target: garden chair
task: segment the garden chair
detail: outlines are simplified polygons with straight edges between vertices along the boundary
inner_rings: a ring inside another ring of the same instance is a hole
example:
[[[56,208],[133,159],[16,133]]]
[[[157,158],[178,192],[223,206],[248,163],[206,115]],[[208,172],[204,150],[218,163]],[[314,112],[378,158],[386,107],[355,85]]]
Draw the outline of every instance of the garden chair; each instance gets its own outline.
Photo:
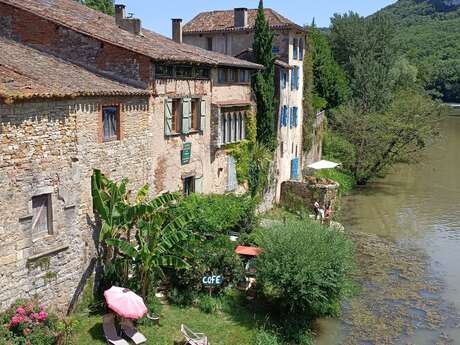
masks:
[[[115,319],[113,314],[105,314],[103,317],[103,327],[104,335],[106,339],[109,344],[118,345],[129,345],[129,343],[118,335],[115,325]]]
[[[186,345],[209,345],[207,336],[206,336],[202,333],[196,333],[189,329],[189,328],[182,324],[181,327],[181,332],[184,337],[185,337],[186,341]]]
[[[123,319],[120,324],[121,326],[122,332],[136,344],[136,345],[144,343],[147,341],[146,337],[138,331],[135,327],[133,323],[130,319]]]

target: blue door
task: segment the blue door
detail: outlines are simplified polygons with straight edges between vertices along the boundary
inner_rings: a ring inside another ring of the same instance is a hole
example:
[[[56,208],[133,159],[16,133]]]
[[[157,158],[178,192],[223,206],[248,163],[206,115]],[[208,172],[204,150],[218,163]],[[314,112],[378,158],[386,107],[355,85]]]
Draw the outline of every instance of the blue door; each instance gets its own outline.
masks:
[[[298,180],[299,176],[299,158],[296,158],[291,161],[291,179],[294,180]]]

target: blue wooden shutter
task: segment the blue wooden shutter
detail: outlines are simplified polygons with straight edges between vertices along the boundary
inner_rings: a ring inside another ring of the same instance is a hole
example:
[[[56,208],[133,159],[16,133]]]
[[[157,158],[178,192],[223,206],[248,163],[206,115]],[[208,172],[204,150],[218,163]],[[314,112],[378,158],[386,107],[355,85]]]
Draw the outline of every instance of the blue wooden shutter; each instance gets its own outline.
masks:
[[[291,90],[294,90],[295,88],[295,67],[292,67],[291,72]]]
[[[298,127],[298,107],[294,107],[294,127]]]
[[[299,167],[299,158],[296,158],[291,161],[291,179],[296,180],[297,180],[299,176],[299,171],[298,173]]]
[[[164,132],[165,130],[165,135],[171,135],[173,131],[173,123],[172,119],[173,115],[172,113],[173,105],[173,101],[170,99],[166,99],[165,102],[165,127]]]
[[[207,113],[206,102],[205,100],[201,100],[200,109],[200,130],[203,131],[205,130],[206,126],[206,115]]]
[[[290,109],[290,117],[289,121],[290,125],[290,128],[293,128],[294,126],[294,109],[292,106]]]
[[[283,121],[284,127],[287,127],[288,123],[288,106],[285,105],[284,108],[284,113],[283,117],[284,119]]]
[[[191,104],[191,99],[189,98],[184,98],[182,101],[182,132],[183,134],[187,134],[190,132],[191,128],[192,115]]]
[[[236,161],[234,157],[230,156],[228,156],[228,176],[227,187],[227,191],[232,191],[236,190],[237,186],[237,182],[236,165]]]

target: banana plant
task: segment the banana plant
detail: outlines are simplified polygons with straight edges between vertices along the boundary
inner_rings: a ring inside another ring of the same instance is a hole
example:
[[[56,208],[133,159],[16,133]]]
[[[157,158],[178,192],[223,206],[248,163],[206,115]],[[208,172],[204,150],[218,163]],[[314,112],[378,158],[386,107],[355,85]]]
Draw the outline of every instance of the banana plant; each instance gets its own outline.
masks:
[[[124,239],[118,239],[116,238],[107,240],[107,244],[114,247],[127,258],[132,261],[136,271],[136,275],[140,283],[141,294],[144,299],[146,298],[152,282],[156,282],[160,279],[164,278],[163,268],[185,269],[190,268],[185,259],[190,254],[182,248],[182,245],[191,235],[184,229],[190,218],[188,214],[175,214],[170,211],[170,206],[174,204],[178,199],[178,195],[174,194],[166,194],[156,198],[151,202],[141,207],[145,212],[137,224],[136,241],[135,245]]]

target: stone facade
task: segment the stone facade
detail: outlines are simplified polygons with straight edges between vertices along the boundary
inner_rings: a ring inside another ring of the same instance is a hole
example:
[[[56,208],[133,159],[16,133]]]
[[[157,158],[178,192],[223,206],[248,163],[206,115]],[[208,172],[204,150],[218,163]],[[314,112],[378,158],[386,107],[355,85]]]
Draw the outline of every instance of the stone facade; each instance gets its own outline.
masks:
[[[2,289],[0,296],[0,309],[5,308],[17,298],[37,296],[44,302],[61,308],[66,308],[94,254],[94,219],[92,210],[91,187],[92,170],[97,167],[112,178],[128,177],[134,189],[153,181],[151,160],[143,158],[152,150],[151,116],[148,98],[114,98],[90,98],[70,100],[33,101],[0,106],[0,179],[2,187],[0,191],[0,208],[5,211],[0,218],[0,277]],[[100,129],[101,107],[107,104],[119,104],[122,136],[119,141],[101,142],[99,137]],[[33,197],[49,195],[50,222],[48,231],[36,232],[33,223]]]
[[[0,36],[17,41],[41,51],[49,52],[66,61],[72,61],[86,70],[152,92],[151,96],[88,97],[46,98],[35,97],[10,103],[0,103],[0,198],[0,279],[2,286],[0,297],[0,311],[18,298],[37,296],[44,302],[64,311],[70,302],[74,302],[94,267],[97,232],[92,209],[91,180],[93,169],[99,169],[112,179],[129,178],[129,188],[136,190],[146,183],[151,185],[152,196],[168,191],[182,190],[186,180],[192,178],[195,191],[206,193],[226,193],[231,174],[229,158],[221,145],[221,114],[229,109],[247,112],[253,107],[250,83],[235,83],[219,84],[217,80],[217,68],[204,65],[211,70],[209,78],[162,78],[155,75],[156,61],[134,50],[102,40],[33,13],[7,4],[0,0]],[[181,100],[196,99],[204,108],[202,126],[187,133],[167,133],[165,105],[172,99]],[[119,115],[119,137],[115,140],[103,142],[102,108],[106,106],[117,107]],[[33,223],[37,200],[47,200],[47,231],[33,231],[37,226]],[[184,163],[181,158],[184,144],[191,145],[190,161]]]

